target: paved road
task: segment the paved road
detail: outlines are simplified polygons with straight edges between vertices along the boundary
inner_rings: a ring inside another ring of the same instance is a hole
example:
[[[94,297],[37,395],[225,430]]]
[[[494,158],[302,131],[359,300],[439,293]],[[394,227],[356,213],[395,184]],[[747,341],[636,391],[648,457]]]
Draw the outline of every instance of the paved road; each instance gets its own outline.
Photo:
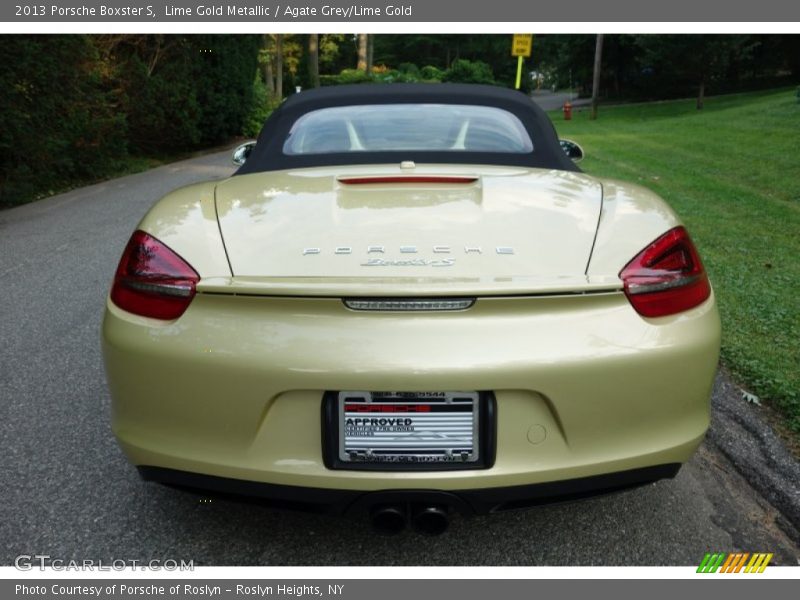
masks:
[[[42,553],[63,559],[182,559],[205,565],[472,564],[506,565],[579,564],[697,564],[707,550],[775,551],[775,563],[797,564],[797,534],[773,505],[755,492],[714,444],[707,444],[675,479],[602,499],[455,522],[447,535],[430,539],[411,533],[395,538],[375,537],[365,523],[271,510],[258,505],[219,500],[200,502],[201,498],[140,481],[117,447],[109,429],[109,402],[98,344],[103,302],[116,262],[131,231],[154,199],[181,184],[228,175],[227,152],[198,158],[81,189],[0,213],[0,490],[0,564],[11,564],[16,555]]]
[[[561,109],[566,101],[570,101],[574,110],[580,107],[588,106],[591,100],[585,98],[581,99],[575,98],[574,94],[570,94],[559,92],[553,93],[545,90],[532,92],[531,99],[546,111]]]

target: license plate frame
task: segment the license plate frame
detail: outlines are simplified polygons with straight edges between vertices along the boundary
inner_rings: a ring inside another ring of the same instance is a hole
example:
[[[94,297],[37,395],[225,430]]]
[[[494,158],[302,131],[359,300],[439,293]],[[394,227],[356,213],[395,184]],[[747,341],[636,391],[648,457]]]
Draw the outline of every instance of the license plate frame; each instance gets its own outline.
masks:
[[[393,472],[398,471],[441,471],[490,468],[494,463],[496,448],[496,402],[493,394],[487,391],[467,392],[447,392],[447,394],[474,394],[475,398],[472,413],[474,419],[472,455],[469,460],[442,460],[428,461],[400,460],[396,461],[378,460],[348,460],[346,453],[348,448],[344,425],[344,393],[346,397],[355,394],[377,394],[376,398],[384,400],[394,394],[394,400],[397,404],[424,403],[426,394],[444,394],[440,392],[350,392],[328,391],[323,395],[322,410],[322,446],[324,463],[327,468],[337,470],[364,470]]]

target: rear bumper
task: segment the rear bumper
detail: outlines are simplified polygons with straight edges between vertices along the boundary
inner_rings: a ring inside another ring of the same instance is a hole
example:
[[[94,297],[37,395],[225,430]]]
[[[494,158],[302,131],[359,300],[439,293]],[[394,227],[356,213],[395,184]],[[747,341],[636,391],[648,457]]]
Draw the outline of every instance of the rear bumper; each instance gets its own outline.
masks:
[[[222,494],[260,499],[269,505],[280,507],[334,515],[359,514],[377,505],[394,504],[443,505],[467,516],[525,508],[551,503],[571,501],[636,487],[662,479],[675,477],[681,464],[667,464],[609,474],[548,483],[473,490],[456,490],[445,492],[434,490],[389,490],[366,492],[350,490],[289,486],[211,476],[156,467],[140,466],[138,470],[143,479],[187,489],[209,491]]]
[[[103,349],[112,401],[112,427],[125,454],[134,465],[286,488],[337,490],[357,496],[369,492],[424,490],[458,494],[576,481],[686,462],[701,442],[709,423],[709,399],[718,357],[720,328],[713,297],[699,307],[669,318],[648,320],[635,313],[622,293],[569,296],[480,298],[470,310],[438,313],[375,313],[350,311],[336,298],[286,298],[198,294],[183,317],[167,324],[131,315],[108,303],[103,329]],[[496,400],[496,453],[491,468],[427,472],[357,471],[329,468],[324,461],[321,409],[324,393],[335,390],[404,391],[491,390]]]

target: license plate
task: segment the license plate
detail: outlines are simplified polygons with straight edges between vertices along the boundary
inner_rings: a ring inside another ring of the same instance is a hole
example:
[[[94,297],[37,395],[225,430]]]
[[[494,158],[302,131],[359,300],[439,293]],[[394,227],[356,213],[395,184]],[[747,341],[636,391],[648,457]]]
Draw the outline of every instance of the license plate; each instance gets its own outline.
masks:
[[[479,461],[479,419],[479,392],[370,392],[352,391],[338,393],[337,399],[339,458],[343,463],[380,464],[431,464],[450,465],[475,463]]]

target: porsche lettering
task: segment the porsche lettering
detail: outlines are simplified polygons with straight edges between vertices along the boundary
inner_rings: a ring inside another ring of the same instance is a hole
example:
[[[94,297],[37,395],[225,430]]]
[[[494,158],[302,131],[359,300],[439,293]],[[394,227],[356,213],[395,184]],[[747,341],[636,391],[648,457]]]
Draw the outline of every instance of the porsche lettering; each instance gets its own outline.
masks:
[[[453,247],[446,245],[433,245],[429,250],[436,254],[449,254],[454,252]],[[397,251],[402,254],[416,254],[420,252],[420,247],[412,245],[398,246]],[[352,254],[358,250],[351,246],[338,246],[329,250],[335,254]],[[497,255],[514,255],[514,248],[510,246],[497,246],[493,249]],[[326,251],[320,247],[304,247],[302,250],[302,255],[320,255]],[[369,254],[376,253],[385,254],[388,248],[382,245],[378,246],[367,246],[364,253]],[[482,247],[478,246],[463,246],[463,252],[465,255],[474,254],[482,254]]]

